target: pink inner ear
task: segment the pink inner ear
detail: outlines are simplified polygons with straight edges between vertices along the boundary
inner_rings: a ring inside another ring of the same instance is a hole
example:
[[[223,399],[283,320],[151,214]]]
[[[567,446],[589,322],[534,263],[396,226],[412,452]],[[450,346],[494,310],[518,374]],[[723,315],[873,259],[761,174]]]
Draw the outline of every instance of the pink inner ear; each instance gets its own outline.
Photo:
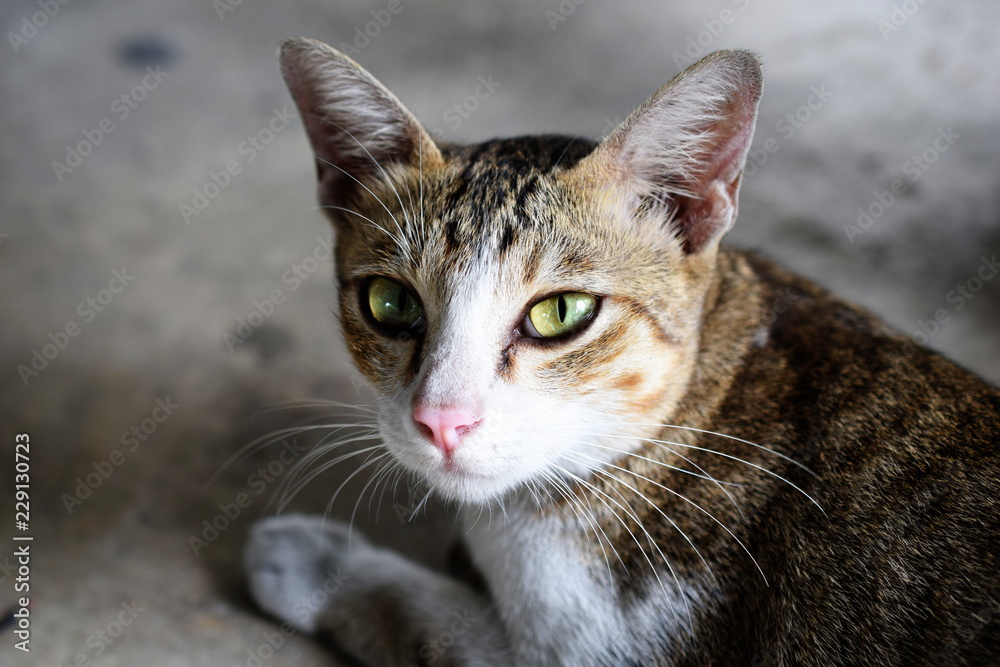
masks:
[[[725,232],[735,216],[737,182],[726,183],[721,180],[712,180],[697,198],[676,196],[677,204],[676,223],[683,231],[683,246],[686,254],[696,253],[708,245],[712,240]]]
[[[700,181],[703,186],[707,186],[711,181],[720,181],[726,184],[731,184],[737,179],[741,172],[744,164],[744,157],[748,150],[753,134],[753,113],[749,118],[743,113],[717,124],[729,127],[718,129],[719,139],[708,162],[708,167]]]
[[[675,223],[682,230],[685,254],[697,253],[715,238],[725,233],[735,218],[738,191],[747,152],[752,139],[756,112],[756,102],[745,95],[737,94],[729,105],[729,113],[721,120],[705,130],[713,136],[707,149],[703,167],[691,181],[685,183],[683,189],[694,196],[674,195],[677,206]]]

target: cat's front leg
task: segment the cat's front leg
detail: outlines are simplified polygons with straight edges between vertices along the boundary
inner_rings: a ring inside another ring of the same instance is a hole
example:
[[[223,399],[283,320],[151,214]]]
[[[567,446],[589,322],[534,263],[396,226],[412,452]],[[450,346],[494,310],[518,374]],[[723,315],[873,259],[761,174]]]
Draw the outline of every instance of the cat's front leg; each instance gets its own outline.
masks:
[[[464,584],[412,562],[391,551],[374,546],[356,532],[350,539],[346,524],[300,515],[286,515],[262,520],[253,529],[244,556],[252,595],[262,609],[304,632],[321,635],[366,664],[375,666],[448,665],[506,665],[511,663],[502,627],[487,598]]]

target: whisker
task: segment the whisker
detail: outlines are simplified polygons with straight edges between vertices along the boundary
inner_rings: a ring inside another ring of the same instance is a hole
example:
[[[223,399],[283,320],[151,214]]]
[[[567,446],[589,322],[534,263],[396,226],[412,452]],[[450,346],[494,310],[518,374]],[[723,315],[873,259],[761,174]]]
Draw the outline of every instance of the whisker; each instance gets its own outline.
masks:
[[[671,451],[668,445],[704,452],[736,461],[765,473],[783,482],[800,493],[816,506],[825,516],[826,514],[821,505],[809,494],[788,479],[764,467],[731,454],[711,449],[674,441],[668,441],[624,435],[606,434],[602,437],[610,437],[645,441]],[[767,448],[761,447],[761,449],[767,450]],[[789,458],[779,454],[783,458]]]
[[[324,428],[342,428],[358,426],[357,422],[343,424],[328,424],[290,427],[276,430],[256,438],[242,447],[229,457],[210,477],[202,489],[202,494],[206,493],[229,467],[238,461],[245,460],[258,451],[271,445],[285,437],[313,430]]]
[[[601,540],[602,535],[614,552],[624,570],[627,570],[624,563],[614,548],[613,544],[595,518],[593,514],[593,508],[588,504],[584,509],[582,501],[563,480],[543,470],[542,475],[547,481],[555,487],[557,491],[573,505],[575,515],[578,519],[582,515],[587,520],[604,556],[608,570],[609,577],[613,577],[609,559],[604,544]]]
[[[744,486],[743,484],[731,482],[722,482],[709,475],[702,470],[701,474],[660,461],[625,450],[612,447],[591,442],[586,442],[585,445],[618,453],[627,456],[642,460],[662,467],[693,476],[707,481],[711,481],[729,486],[740,487]],[[696,467],[700,467],[693,462],[678,454],[679,458],[685,458],[686,461]],[[605,437],[605,435],[599,434],[581,434],[597,437]],[[628,438],[632,436],[617,436],[611,435],[610,437],[624,437]]]
[[[772,454],[797,466],[817,478],[818,474],[814,472],[802,463],[782,453],[754,442],[730,435],[719,432],[691,427],[665,423],[659,424],[631,423],[632,422],[612,422],[612,424],[619,425],[672,428],[711,435],[725,438],[742,443]]]
[[[558,166],[571,146],[578,140],[574,137],[567,143],[563,150],[560,154],[553,167],[554,168]]]
[[[475,520],[472,525],[468,527],[465,533],[466,535],[470,534],[473,529],[477,526],[482,517],[484,510],[484,506],[482,505],[477,506],[478,511]]]
[[[644,438],[644,440],[665,448],[666,445],[673,445],[705,452],[733,460],[761,471],[783,482],[800,493],[811,502],[826,516],[826,512],[818,502],[810,495],[794,483],[782,476],[764,467],[745,460],[730,454],[723,452],[678,442],[666,441]]]
[[[742,488],[746,485],[740,483],[726,482],[717,479],[706,471],[694,461],[673,449],[664,445],[661,446],[668,451],[686,461],[700,471],[706,474],[711,480],[726,496],[735,509],[738,511],[741,517],[745,518],[745,514],[742,508],[725,486],[732,486]]]
[[[372,515],[371,506],[380,485],[382,489],[379,493],[378,499],[375,510],[375,522],[378,522],[380,515],[380,509],[388,483],[395,471],[395,466],[399,465],[391,458],[382,468],[378,473],[379,478],[372,490],[369,502],[369,518]]]
[[[649,565],[651,571],[666,595],[666,590],[653,563],[637,538],[627,524],[618,514],[602,497],[606,498],[616,505],[644,531],[651,544],[656,545],[645,529],[637,514],[627,506],[623,505],[607,494],[572,472],[556,464],[551,465],[597,495],[595,497],[603,503],[622,525],[633,539]],[[679,589],[680,585],[668,561],[664,558],[664,560],[674,577]]]
[[[684,595],[684,589],[677,574],[669,560],[649,533],[636,513],[629,508],[620,504],[607,494],[560,466],[556,466],[566,473],[571,475],[580,483],[597,493],[605,496],[623,510],[642,530],[648,542],[656,551],[667,568],[677,587],[678,595],[685,599],[685,610],[687,618],[689,631],[693,633],[693,619],[691,615],[690,602]],[[604,503],[615,516],[634,540],[665,596],[668,595],[664,585],[655,566],[636,536],[627,525],[608,504]],[[616,488],[612,488],[624,502],[628,502]],[[599,468],[594,471],[601,473],[605,472]],[[598,499],[604,501],[598,495]]]
[[[372,459],[370,452],[368,456],[357,469],[345,478],[332,495],[326,505],[324,516],[331,516],[334,505],[339,494],[351,480],[370,466],[376,464],[384,458],[391,455],[387,451]],[[353,530],[353,525],[349,522],[349,529],[348,548],[350,549]]]
[[[349,519],[349,524],[353,524],[354,519],[361,502],[368,488],[381,474],[386,468],[387,464],[383,463],[383,465],[376,470],[362,488],[357,495],[357,499]],[[369,512],[370,510],[370,501],[369,503]]]
[[[261,412],[269,412],[281,410],[318,408],[323,407],[329,407],[342,408],[375,414],[378,412],[376,408],[367,405],[353,404],[328,399],[316,398],[306,398],[302,399],[289,399],[277,402],[261,410]]]
[[[662,447],[676,456],[684,460],[698,470],[700,474],[659,461],[629,451],[589,442],[583,444],[620,453],[626,456],[638,459],[713,482],[726,496],[740,514],[744,516],[743,510],[725,487],[730,486],[740,488],[744,487],[744,484],[719,480],[710,474],[694,461],[673,449],[664,445]],[[584,434],[596,437],[605,437],[600,434]]]
[[[500,510],[503,515],[505,524],[506,526],[509,522],[509,518],[507,514],[505,505],[502,497],[496,499]]]
[[[724,530],[737,542],[754,564],[764,581],[765,585],[769,585],[767,578],[754,556],[744,544],[728,527],[712,514],[699,505],[682,494],[658,482],[633,471],[621,468],[617,466],[611,466],[630,474],[668,492],[682,500],[707,516]],[[639,491],[634,491],[641,496],[654,507],[659,508],[654,504]],[[702,560],[711,573],[711,568],[703,557]],[[693,543],[689,542],[701,558],[700,553]]]
[[[419,186],[419,213],[421,230],[425,228],[426,223],[424,207],[424,189],[423,166],[422,158],[423,156],[422,150],[423,146],[423,142],[419,142],[418,147],[418,164]]]
[[[386,204],[368,187],[364,183],[342,168],[316,155],[316,159],[338,170],[353,180],[379,203],[387,213],[402,234],[402,228],[399,224],[396,218]],[[401,248],[406,252],[408,257],[412,260],[412,258],[407,251],[407,248],[401,244]]]
[[[427,501],[430,497],[433,491],[432,490],[428,490],[421,500],[416,506],[411,514],[409,520],[412,521],[418,514],[422,507],[424,507]]]
[[[377,431],[368,432],[342,437],[332,442],[322,441],[294,464],[277,489],[282,491],[298,483],[301,478],[307,478],[302,484],[307,484],[318,475],[344,458],[340,458],[333,462],[329,462],[318,470],[311,469],[313,463],[342,446],[349,444],[376,440]],[[348,453],[347,458],[351,457]]]
[[[700,551],[685,531],[679,527],[675,521],[641,491],[602,469],[597,469],[596,472],[624,486],[632,491],[645,501],[662,516],[668,521],[671,526],[679,532],[693,549],[714,579],[715,575],[710,565],[703,556]],[[691,501],[687,499],[682,495],[635,472],[612,464],[610,464],[610,467],[632,475],[642,480],[647,481],[680,497],[696,507],[710,516],[707,512]],[[579,453],[577,456],[586,456]],[[716,520],[716,522],[722,524]]]
[[[367,222],[369,226],[382,232],[388,236],[398,245],[402,247],[404,245],[398,237],[370,218],[356,211],[344,207],[331,205],[317,206],[317,210],[335,210],[349,213],[361,218]]]
[[[301,474],[301,479],[296,478],[285,485],[284,481],[276,490],[274,496],[280,498],[277,502],[277,513],[283,512],[296,496],[317,477],[330,468],[351,458],[364,454],[368,454],[383,447],[380,443],[373,446],[353,451],[326,462]],[[268,502],[268,507],[272,507],[272,502]]]
[[[408,472],[402,465],[399,465],[400,471],[396,478],[396,480],[393,486],[393,498],[397,492],[399,482],[402,481],[403,476]]]
[[[379,161],[375,159],[365,146],[348,131],[343,128],[338,128],[345,132],[366,154],[372,162],[379,170],[384,180],[392,190],[396,197],[397,201],[404,216],[404,220],[409,226],[411,223],[406,207],[403,204],[398,191],[393,182]],[[399,230],[402,234],[402,229]]]
[[[383,167],[372,155],[364,144],[353,135],[350,131],[336,123],[326,119],[326,123],[335,127],[353,140],[358,147],[362,149],[371,161],[379,170],[385,183],[393,190],[399,204],[405,220],[409,226],[410,222],[406,209],[403,205],[397,189]],[[395,217],[385,204],[369,189],[359,180],[341,169],[342,172],[349,176],[365,189],[379,202],[390,216],[402,236],[404,235],[402,228]],[[401,247],[412,260],[412,258],[409,247],[405,245]]]

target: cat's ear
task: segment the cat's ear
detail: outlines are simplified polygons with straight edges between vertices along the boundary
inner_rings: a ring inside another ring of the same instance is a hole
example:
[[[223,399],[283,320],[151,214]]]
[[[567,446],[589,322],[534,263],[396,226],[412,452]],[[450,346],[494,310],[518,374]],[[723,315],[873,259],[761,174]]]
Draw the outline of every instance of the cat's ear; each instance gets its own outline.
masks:
[[[627,191],[631,208],[638,214],[669,218],[672,232],[680,238],[686,253],[691,254],[714,248],[736,218],[738,191],[753,132],[762,85],[762,72],[759,60],[749,51],[730,50],[716,52],[690,67],[661,88],[614,130],[578,168],[594,171]]]
[[[441,155],[433,140],[416,119],[391,92],[352,59],[322,42],[303,38],[288,40],[282,47],[280,58],[282,73],[302,118],[316,158],[320,203],[344,206],[373,183],[386,178],[391,166],[398,164],[428,167],[441,162]]]

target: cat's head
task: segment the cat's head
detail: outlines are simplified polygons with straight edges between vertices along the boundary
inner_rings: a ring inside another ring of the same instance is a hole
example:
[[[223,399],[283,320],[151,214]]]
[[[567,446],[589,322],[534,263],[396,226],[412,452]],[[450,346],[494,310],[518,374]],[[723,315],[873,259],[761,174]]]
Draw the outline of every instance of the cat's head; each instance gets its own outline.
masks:
[[[468,146],[438,145],[400,101],[354,61],[320,42],[298,38],[282,48],[282,70],[302,117],[316,155],[320,200],[336,229],[336,266],[343,331],[355,364],[380,394],[379,423],[386,446],[400,463],[423,477],[444,496],[468,502],[485,501],[526,483],[577,476],[636,448],[676,408],[693,370],[704,303],[711,287],[719,241],[735,219],[740,179],[752,135],[761,85],[760,63],[746,51],[722,51],[705,58],[663,87],[600,143],[566,137],[529,137]]]

